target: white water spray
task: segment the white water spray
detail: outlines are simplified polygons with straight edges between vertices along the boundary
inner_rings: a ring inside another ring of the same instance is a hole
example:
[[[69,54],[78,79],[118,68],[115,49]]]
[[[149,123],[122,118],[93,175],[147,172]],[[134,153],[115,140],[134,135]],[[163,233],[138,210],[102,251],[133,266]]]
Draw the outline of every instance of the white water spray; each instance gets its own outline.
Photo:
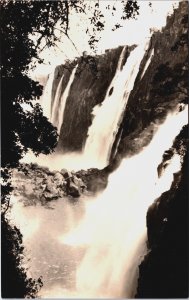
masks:
[[[70,89],[74,79],[76,71],[78,65],[76,65],[72,71],[72,72],[69,79],[68,83],[61,97],[60,104],[57,109],[58,111],[57,125],[58,133],[60,133],[60,130],[63,123],[64,117],[64,112],[66,104],[67,97],[69,96]]]
[[[154,55],[154,48],[151,52],[151,53],[145,65],[143,72],[141,76],[141,80],[142,79],[151,62],[152,58]]]
[[[67,85],[61,96],[62,86],[64,75],[61,78],[58,85],[56,92],[54,101],[52,106],[52,91],[54,76],[54,71],[50,74],[46,85],[44,91],[42,98],[42,103],[43,113],[57,129],[58,133],[60,133],[60,130],[63,123],[65,106],[66,106],[66,101],[69,95],[71,86],[73,82],[78,64],[73,69],[72,71]]]
[[[57,88],[55,97],[52,108],[52,112],[50,120],[52,124],[56,127],[57,127],[58,123],[59,107],[60,99],[62,88],[62,84],[64,76],[65,75],[63,75],[60,80]]]
[[[142,43],[141,45],[136,47],[131,53],[126,63],[121,71],[121,66],[123,62],[125,54],[126,46],[122,51],[118,64],[117,68],[116,73],[108,89],[103,103],[94,107],[93,112],[94,118],[91,126],[88,131],[88,138],[87,138],[84,150],[84,156],[93,162],[93,167],[101,168],[105,167],[108,163],[111,152],[112,146],[119,127],[122,120],[124,111],[131,91],[132,91],[136,77],[138,73],[140,64],[145,52],[146,48],[149,44],[149,39],[146,44]]]
[[[52,89],[54,77],[54,73],[56,72],[53,72],[49,74],[49,78],[48,79],[42,96],[42,100],[41,104],[43,109],[43,113],[50,121],[51,117],[51,112],[52,96]]]
[[[78,205],[84,205],[85,211],[75,223],[74,216],[75,206],[70,205],[70,209],[66,213],[66,217],[68,226],[66,229],[67,233],[61,233],[61,228],[59,233],[51,228],[55,232],[54,237],[56,241],[55,247],[71,247],[69,252],[70,258],[66,260],[77,261],[76,266],[76,279],[73,272],[67,275],[69,282],[68,287],[63,282],[52,286],[44,285],[41,291],[41,297],[82,298],[114,298],[121,297],[132,298],[136,291],[138,271],[138,267],[146,250],[145,242],[146,238],[146,216],[147,210],[151,203],[164,192],[169,189],[173,180],[173,174],[180,170],[180,157],[177,155],[174,156],[162,176],[158,179],[157,168],[161,162],[163,153],[172,146],[174,139],[178,134],[183,126],[187,123],[187,108],[181,112],[169,115],[165,122],[159,128],[150,144],[140,153],[132,157],[125,159],[117,170],[110,175],[108,186],[105,191],[94,199],[78,203]],[[78,258],[81,250],[84,251],[84,255]],[[49,219],[47,218],[45,229],[48,232],[47,224]],[[62,260],[64,260],[64,254],[62,254]]]
[[[76,284],[76,295],[79,297],[133,297],[136,288],[137,268],[145,251],[146,223],[146,213],[150,204],[165,191],[170,189],[174,173],[180,170],[180,161],[179,156],[175,155],[161,178],[158,178],[157,171],[157,167],[161,163],[163,152],[171,147],[174,139],[178,135],[183,125],[187,124],[187,108],[183,111],[169,116],[163,125],[161,125],[150,144],[139,154],[124,160],[118,170],[113,173],[109,178],[109,183],[107,189],[95,200],[86,204],[86,209],[85,216],[78,227],[67,235],[60,237],[61,242],[77,246],[86,245],[86,253],[77,270]]]

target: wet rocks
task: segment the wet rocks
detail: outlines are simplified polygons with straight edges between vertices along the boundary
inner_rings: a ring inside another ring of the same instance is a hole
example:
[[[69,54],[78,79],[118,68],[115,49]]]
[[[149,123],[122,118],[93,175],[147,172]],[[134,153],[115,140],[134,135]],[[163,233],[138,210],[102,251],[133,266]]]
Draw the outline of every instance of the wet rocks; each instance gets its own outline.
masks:
[[[12,182],[14,189],[14,195],[18,196],[19,195],[23,196],[33,201],[35,198],[35,201],[48,201],[64,197],[69,196],[76,198],[80,197],[82,193],[86,192],[87,186],[80,177],[79,174],[75,174],[64,169],[59,172],[55,171],[51,171],[47,168],[42,167],[35,164],[24,164],[20,170],[13,170],[13,177]]]
[[[82,170],[75,172],[64,169],[60,171],[51,171],[47,168],[32,163],[30,164],[23,164],[19,170],[13,170],[13,174],[12,183],[14,188],[13,192],[15,196],[22,196],[27,199],[26,206],[29,203],[33,204],[37,204],[37,202],[46,203],[49,201],[69,196],[74,202],[78,198],[84,194],[92,194],[104,189],[107,186],[108,176],[111,171],[107,168],[100,170],[93,168],[86,170]]]
[[[76,197],[76,198],[80,196],[81,195],[80,190],[80,189],[77,185],[72,182],[69,184],[68,191],[70,196],[71,194],[72,197]]]
[[[87,170],[81,170],[77,172],[76,173],[77,178],[80,178],[87,188],[88,191],[95,193],[106,188],[108,180],[108,177],[110,172],[108,168],[106,168],[102,170],[100,170],[96,168],[91,168]]]

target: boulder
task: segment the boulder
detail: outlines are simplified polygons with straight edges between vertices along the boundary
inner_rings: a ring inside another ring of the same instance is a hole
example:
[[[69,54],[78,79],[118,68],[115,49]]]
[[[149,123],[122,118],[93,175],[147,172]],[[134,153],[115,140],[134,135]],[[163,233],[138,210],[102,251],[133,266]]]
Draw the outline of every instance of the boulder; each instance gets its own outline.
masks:
[[[24,187],[24,194],[28,196],[30,196],[34,194],[35,185],[31,184],[26,184]]]
[[[70,171],[66,171],[63,176],[64,176],[64,177],[66,180],[72,178],[73,175],[72,174]]]
[[[54,196],[57,192],[57,189],[55,184],[52,182],[50,178],[49,177],[46,181],[46,186],[45,191],[46,191],[52,194],[53,195],[54,193]]]
[[[63,182],[64,178],[62,174],[59,172],[55,173],[55,174],[53,178],[53,180],[57,186],[61,186]]]
[[[58,198],[58,194],[53,193],[47,191],[43,192],[43,195],[42,196],[47,200],[52,200]]]
[[[55,173],[55,174],[53,178],[54,180],[58,180],[59,181],[63,179],[63,177],[61,173],[59,172]]]
[[[87,188],[87,187],[83,181],[82,180],[82,179],[74,175],[73,178],[73,180],[74,184],[78,186],[82,191]]]
[[[72,182],[69,184],[68,191],[67,190],[68,194],[75,198],[80,197],[81,193],[79,187],[74,183]]]
[[[60,173],[64,176],[67,172],[67,170],[63,168],[64,169],[61,169]]]

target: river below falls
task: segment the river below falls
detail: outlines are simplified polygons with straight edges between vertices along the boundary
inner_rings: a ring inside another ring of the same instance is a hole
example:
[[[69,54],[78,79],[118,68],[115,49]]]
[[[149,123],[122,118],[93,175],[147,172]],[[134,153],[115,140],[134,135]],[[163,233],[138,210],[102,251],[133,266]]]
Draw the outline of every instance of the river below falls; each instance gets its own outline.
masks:
[[[39,293],[42,298],[49,297],[55,298],[58,297],[72,298],[83,297],[83,298],[92,297],[89,291],[77,292],[77,270],[91,245],[84,241],[80,235],[79,242],[75,241],[69,240],[69,233],[77,229],[85,215],[87,205],[95,203],[95,199],[91,196],[82,196],[74,203],[71,199],[67,197],[52,201],[42,206],[40,203],[34,206],[27,204],[27,198],[11,196],[12,209],[10,215],[10,219],[20,230],[23,235],[23,242],[25,249],[25,265],[28,269],[28,276],[36,279],[42,276],[43,286]],[[108,256],[109,246],[106,242],[104,245],[102,240],[102,249],[98,249],[102,260]],[[144,237],[142,240],[142,250],[139,242],[138,256],[141,260],[146,250]],[[101,288],[102,292],[99,297],[105,298],[106,295],[112,299],[110,287],[110,295],[106,288],[106,283],[102,282],[105,288]],[[136,277],[135,273],[137,269],[131,267],[131,278]],[[95,237],[95,233],[91,232],[91,238]],[[133,286],[136,289],[136,279]],[[87,274],[92,278],[93,274]],[[112,239],[115,238],[113,233]],[[106,241],[106,237],[103,239]]]
[[[11,201],[14,202],[10,217],[15,224],[19,227],[23,236],[23,243],[24,241],[26,259],[25,261],[27,268],[29,266],[28,275],[34,278],[38,278],[42,275],[43,286],[42,291],[53,289],[54,286],[61,286],[61,288],[72,289],[75,285],[75,272],[78,264],[85,252],[85,247],[75,247],[75,246],[62,243],[60,237],[65,234],[77,225],[84,213],[84,202],[91,200],[87,197],[83,196],[76,202],[72,202],[67,198],[52,201],[46,206],[39,205],[33,206],[25,206],[22,200],[16,197]]]

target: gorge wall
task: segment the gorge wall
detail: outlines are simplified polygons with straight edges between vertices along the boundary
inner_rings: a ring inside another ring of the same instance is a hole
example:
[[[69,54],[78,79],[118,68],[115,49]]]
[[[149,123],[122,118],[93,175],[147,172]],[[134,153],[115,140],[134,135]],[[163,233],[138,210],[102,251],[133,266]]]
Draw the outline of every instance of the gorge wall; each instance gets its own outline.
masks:
[[[170,190],[164,193],[148,208],[147,219],[148,252],[140,266],[139,271],[140,275],[139,277],[136,298],[188,298],[188,243],[188,184],[188,154],[187,150],[188,144],[188,128],[185,126],[175,141],[173,146],[168,153],[164,156],[164,160],[163,164],[169,163],[169,160],[175,151],[182,155],[183,159],[183,163],[181,171],[175,174],[173,182]],[[161,172],[162,170],[162,166],[160,166]]]
[[[178,103],[186,103],[188,90],[187,77],[188,68],[187,25],[187,2],[183,1],[170,17],[168,17],[166,26],[160,31],[154,32],[151,38],[148,49],[142,60],[138,74],[135,81],[134,87],[130,94],[124,114],[123,120],[116,136],[112,150],[110,164],[116,166],[123,157],[138,152],[144,146],[148,144],[156,129],[156,125],[162,122],[169,111],[173,110]],[[118,63],[123,47],[121,46],[115,49],[107,50],[105,54],[92,57],[85,54],[71,62],[56,67],[54,74],[54,79],[52,84],[51,99],[51,114],[55,104],[57,110],[53,112],[55,120],[57,118],[56,114],[60,109],[61,101],[65,101],[64,114],[61,110],[60,120],[62,116],[63,123],[60,127],[60,135],[57,150],[60,152],[80,151],[84,148],[88,131],[93,119],[92,111],[95,106],[102,103],[112,80],[115,75]],[[123,66],[135,46],[127,47],[122,64]],[[61,98],[69,84],[70,85],[66,99],[62,100]],[[73,80],[69,82],[70,78],[74,72]],[[113,92],[113,86],[110,92]],[[57,96],[58,88],[60,90]]]
[[[57,66],[52,90],[52,106],[58,84],[61,79],[62,75],[64,75],[62,83],[62,91],[64,91],[69,80],[72,70],[77,65],[74,79],[67,99],[64,114],[64,121],[61,128],[58,146],[58,151],[81,151],[84,145],[87,137],[88,129],[92,122],[92,117],[91,115],[93,107],[103,101],[107,90],[111,81],[115,74],[119,58],[123,48],[123,46],[115,49],[109,50],[103,55],[93,57],[85,55],[71,63],[67,63],[66,65]],[[124,64],[128,56],[133,47],[128,47],[123,61]]]

